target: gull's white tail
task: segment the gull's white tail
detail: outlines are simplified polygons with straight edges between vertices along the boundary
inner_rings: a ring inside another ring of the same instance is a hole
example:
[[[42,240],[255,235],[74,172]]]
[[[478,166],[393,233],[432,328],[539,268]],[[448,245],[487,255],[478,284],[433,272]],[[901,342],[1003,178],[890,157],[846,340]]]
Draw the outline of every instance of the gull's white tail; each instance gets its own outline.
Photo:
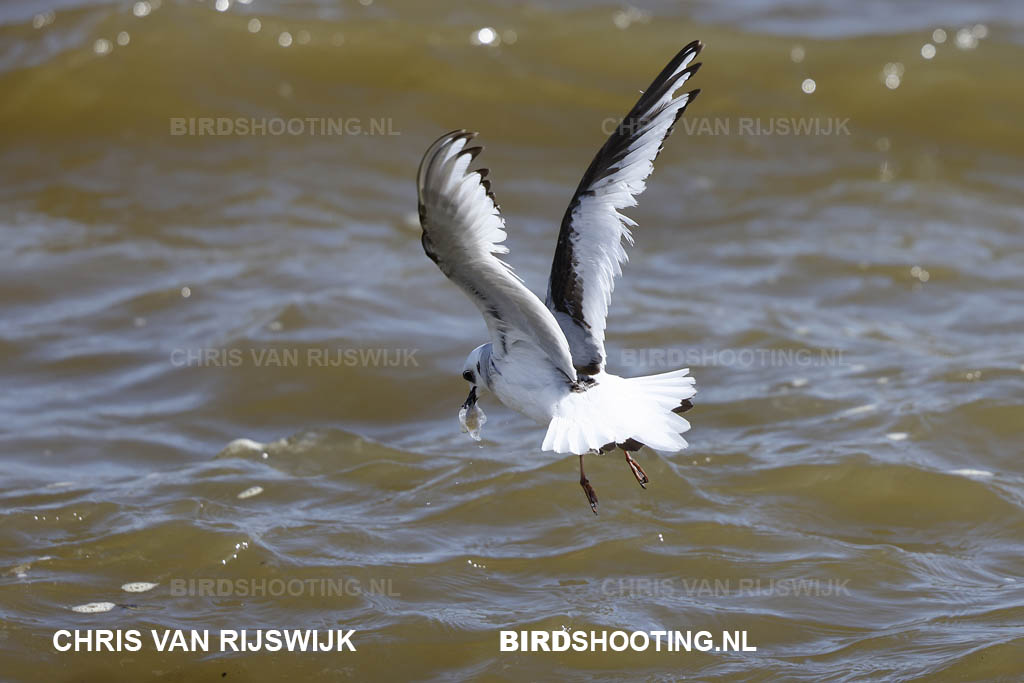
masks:
[[[560,453],[583,454],[614,443],[622,443],[632,439],[661,452],[676,452],[688,446],[682,434],[690,429],[689,422],[672,411],[696,393],[694,377],[688,376],[689,368],[661,374],[634,378],[624,378],[602,373],[594,377],[596,383],[585,390],[568,394],[555,407],[542,448]]]

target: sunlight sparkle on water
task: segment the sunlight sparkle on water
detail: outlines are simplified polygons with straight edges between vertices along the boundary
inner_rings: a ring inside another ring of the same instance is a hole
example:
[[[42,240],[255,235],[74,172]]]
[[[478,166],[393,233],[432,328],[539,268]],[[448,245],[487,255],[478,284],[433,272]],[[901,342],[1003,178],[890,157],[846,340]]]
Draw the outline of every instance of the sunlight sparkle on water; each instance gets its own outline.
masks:
[[[623,10],[616,12],[613,16],[612,20],[614,25],[618,28],[623,30],[629,28],[632,23],[649,23],[651,16],[650,12],[634,7],[628,7]]]
[[[35,29],[40,29],[54,22],[55,18],[55,13],[53,10],[49,10],[43,13],[37,14],[33,17],[32,25]]]
[[[904,64],[898,62],[890,62],[885,65],[882,72],[882,80],[886,87],[890,89],[895,89],[899,87],[905,70]]]
[[[978,43],[978,39],[971,29],[963,28],[958,30],[955,39],[955,43],[958,48],[965,50],[974,49]]]
[[[471,37],[471,42],[476,45],[488,45],[495,44],[498,38],[496,31],[492,28],[488,27],[484,27],[473,33]]]

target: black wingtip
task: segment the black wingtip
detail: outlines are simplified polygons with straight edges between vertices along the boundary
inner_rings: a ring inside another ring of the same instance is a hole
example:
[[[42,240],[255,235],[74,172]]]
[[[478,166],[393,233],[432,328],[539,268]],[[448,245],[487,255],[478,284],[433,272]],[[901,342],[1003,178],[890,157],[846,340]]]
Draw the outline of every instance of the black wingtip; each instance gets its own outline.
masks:
[[[438,140],[433,144],[439,147],[449,144],[454,141],[461,138],[468,141],[474,138],[478,135],[478,132],[465,129],[456,129],[448,132],[438,138]]]
[[[483,150],[483,146],[474,146],[472,147],[464,148],[460,154],[460,156],[468,154],[470,156],[470,160],[473,161],[478,157]]]
[[[459,138],[463,138],[467,141],[475,137],[478,133],[461,129],[456,129],[446,133],[438,138],[429,146],[420,163],[417,173],[417,185],[421,190],[424,177],[424,170],[429,167],[438,154],[446,147]]]
[[[681,49],[669,63],[670,70],[666,68],[667,73],[672,73],[679,64],[688,59],[692,59],[700,53],[705,45],[699,40],[694,40]]]
[[[655,94],[655,98],[660,98],[664,93],[669,92],[673,93],[693,76],[697,73],[702,65],[702,62],[697,62],[676,73],[667,80],[658,89]]]
[[[487,196],[495,206],[495,210],[501,210],[492,191],[490,179],[488,178],[489,172],[489,168],[482,168],[475,171],[480,177],[480,182],[484,189]]]

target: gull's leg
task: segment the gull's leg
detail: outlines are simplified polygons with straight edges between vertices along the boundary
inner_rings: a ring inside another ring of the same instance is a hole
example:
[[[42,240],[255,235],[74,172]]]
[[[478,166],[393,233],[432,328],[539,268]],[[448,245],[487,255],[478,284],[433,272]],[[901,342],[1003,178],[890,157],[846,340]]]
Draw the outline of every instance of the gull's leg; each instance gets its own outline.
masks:
[[[646,489],[646,485],[649,481],[649,479],[642,467],[632,458],[629,452],[623,449],[623,452],[627,463],[631,469],[636,479],[642,488]]]
[[[580,484],[586,495],[591,508],[595,515],[597,514],[597,510],[598,500],[595,492],[593,488],[590,484],[584,473],[583,464],[583,454],[579,454],[580,472]]]

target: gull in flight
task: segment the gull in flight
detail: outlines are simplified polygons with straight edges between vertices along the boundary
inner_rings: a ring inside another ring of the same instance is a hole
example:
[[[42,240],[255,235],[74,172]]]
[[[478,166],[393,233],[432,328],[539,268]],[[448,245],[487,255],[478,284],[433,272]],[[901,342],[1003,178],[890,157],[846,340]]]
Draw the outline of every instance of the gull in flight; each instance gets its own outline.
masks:
[[[444,274],[469,296],[483,314],[491,340],[470,352],[461,375],[472,387],[459,415],[464,428],[477,440],[484,417],[477,404],[478,393],[486,390],[509,407],[548,426],[542,450],[579,455],[580,483],[595,515],[599,501],[583,470],[583,455],[621,449],[636,480],[645,488],[650,479],[630,454],[645,446],[670,454],[688,446],[682,434],[691,427],[683,416],[696,390],[688,369],[625,379],[606,371],[605,330],[611,295],[636,223],[618,211],[635,205],[665,140],[699,90],[676,94],[701,65],[691,64],[703,46],[696,40],[680,51],[654,80],[595,156],[576,190],[561,222],[545,302],[540,300],[498,255],[506,254],[504,220],[490,188],[487,169],[469,169],[483,148],[469,145],[476,134],[459,129],[442,136],[429,147],[419,167],[417,185],[423,249]]]

